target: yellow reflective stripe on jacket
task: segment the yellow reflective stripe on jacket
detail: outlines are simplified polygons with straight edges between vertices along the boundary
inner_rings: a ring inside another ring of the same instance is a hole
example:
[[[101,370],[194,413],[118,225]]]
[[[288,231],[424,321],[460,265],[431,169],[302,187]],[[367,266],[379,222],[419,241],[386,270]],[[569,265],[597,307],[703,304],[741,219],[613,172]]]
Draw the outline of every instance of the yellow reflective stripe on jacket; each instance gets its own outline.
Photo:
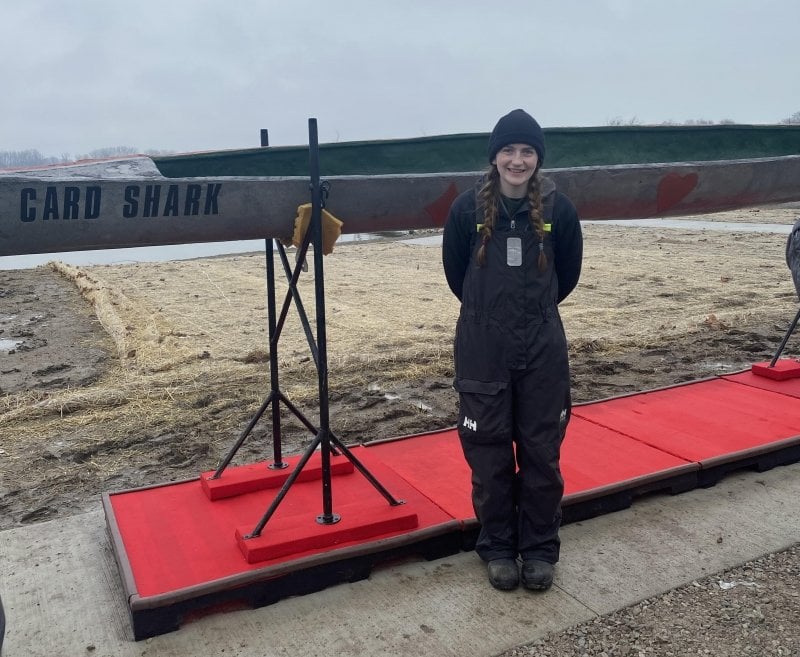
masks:
[[[545,233],[546,232],[552,232],[552,224],[550,223],[544,223],[543,225]],[[484,225],[483,223],[477,223],[476,226],[476,232],[480,232],[482,229]]]

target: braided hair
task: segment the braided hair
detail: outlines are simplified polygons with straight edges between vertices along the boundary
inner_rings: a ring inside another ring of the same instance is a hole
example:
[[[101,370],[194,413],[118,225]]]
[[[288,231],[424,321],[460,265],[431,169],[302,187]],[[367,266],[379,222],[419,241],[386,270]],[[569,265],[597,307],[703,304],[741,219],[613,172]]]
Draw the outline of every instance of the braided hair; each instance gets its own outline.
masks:
[[[485,182],[478,192],[477,199],[484,212],[483,217],[484,221],[480,229],[481,243],[477,253],[477,261],[479,266],[484,266],[486,261],[486,245],[491,238],[498,214],[498,210],[501,201],[499,172],[495,166],[491,166],[487,173]],[[544,249],[545,226],[540,177],[538,171],[529,180],[527,195],[529,210],[529,221],[539,240],[538,268],[541,273],[547,269],[547,258]]]

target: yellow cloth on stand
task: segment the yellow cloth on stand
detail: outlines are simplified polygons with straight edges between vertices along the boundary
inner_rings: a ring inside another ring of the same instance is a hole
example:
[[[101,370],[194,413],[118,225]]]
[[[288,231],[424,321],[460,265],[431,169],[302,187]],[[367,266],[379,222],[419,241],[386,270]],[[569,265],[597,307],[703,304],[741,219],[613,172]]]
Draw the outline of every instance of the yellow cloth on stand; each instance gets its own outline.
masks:
[[[335,243],[341,234],[341,229],[344,223],[324,209],[321,210],[322,230],[322,251],[324,255],[330,254]],[[297,215],[295,219],[294,230],[291,240],[281,240],[285,247],[292,245],[298,248],[302,245],[306,232],[310,224],[313,204],[309,203],[298,206]]]

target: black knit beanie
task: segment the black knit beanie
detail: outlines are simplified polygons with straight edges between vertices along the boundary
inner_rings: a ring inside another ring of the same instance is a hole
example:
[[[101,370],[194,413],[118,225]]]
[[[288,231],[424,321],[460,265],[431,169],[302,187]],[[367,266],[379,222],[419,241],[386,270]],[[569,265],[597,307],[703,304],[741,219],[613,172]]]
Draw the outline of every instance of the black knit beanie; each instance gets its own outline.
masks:
[[[538,163],[537,168],[541,167],[545,157],[545,144],[543,130],[535,119],[522,109],[516,109],[500,118],[491,134],[488,149],[489,162],[493,160],[500,149],[509,144],[517,143],[531,145],[538,154]]]

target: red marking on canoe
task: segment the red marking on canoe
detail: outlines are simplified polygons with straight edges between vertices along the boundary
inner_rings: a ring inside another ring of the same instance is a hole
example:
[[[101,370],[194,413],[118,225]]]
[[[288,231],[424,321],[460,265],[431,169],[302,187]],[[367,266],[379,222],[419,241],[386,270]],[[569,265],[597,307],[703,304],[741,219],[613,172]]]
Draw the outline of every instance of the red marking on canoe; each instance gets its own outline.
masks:
[[[433,219],[437,226],[443,226],[449,211],[450,207],[455,199],[458,195],[458,190],[455,184],[452,182],[445,192],[435,201],[425,207],[426,213]]]
[[[679,203],[696,187],[698,181],[698,177],[697,173],[692,173],[682,176],[675,173],[668,173],[659,181],[657,192],[657,213],[665,212]]]

